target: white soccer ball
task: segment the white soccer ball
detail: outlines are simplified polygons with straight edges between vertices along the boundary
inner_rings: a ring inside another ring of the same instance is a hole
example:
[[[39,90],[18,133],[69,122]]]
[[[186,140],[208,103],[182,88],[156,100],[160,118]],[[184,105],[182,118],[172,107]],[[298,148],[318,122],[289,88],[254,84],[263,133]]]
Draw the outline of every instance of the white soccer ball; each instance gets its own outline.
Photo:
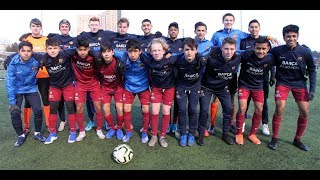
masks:
[[[133,152],[132,148],[129,145],[125,144],[121,144],[119,145],[114,149],[113,153],[113,157],[116,162],[120,164],[125,164],[131,161],[133,156]]]

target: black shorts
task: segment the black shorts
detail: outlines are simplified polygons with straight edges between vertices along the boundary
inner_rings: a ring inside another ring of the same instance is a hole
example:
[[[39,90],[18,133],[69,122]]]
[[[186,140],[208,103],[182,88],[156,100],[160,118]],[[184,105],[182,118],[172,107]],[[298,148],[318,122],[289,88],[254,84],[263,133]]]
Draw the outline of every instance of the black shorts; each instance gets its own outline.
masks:
[[[238,86],[237,75],[237,73],[234,73],[232,78],[229,82],[228,86],[229,88],[230,94],[236,94]]]

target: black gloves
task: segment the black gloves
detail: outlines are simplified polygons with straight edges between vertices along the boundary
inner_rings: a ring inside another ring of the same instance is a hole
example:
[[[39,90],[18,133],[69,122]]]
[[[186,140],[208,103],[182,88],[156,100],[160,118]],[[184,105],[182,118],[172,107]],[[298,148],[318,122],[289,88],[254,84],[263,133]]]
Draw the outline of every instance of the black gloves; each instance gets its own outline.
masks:
[[[155,33],[155,37],[158,38],[162,37],[162,33],[159,31],[158,31]]]
[[[18,111],[18,113],[21,113],[21,109],[16,105],[11,105],[9,106],[9,110],[12,114],[13,111]]]
[[[315,93],[314,92],[310,92],[308,98],[309,101],[312,101],[314,99],[315,95]]]
[[[269,84],[271,87],[275,84],[276,80],[272,78],[271,78],[269,82]]]
[[[19,41],[22,41],[26,38],[32,34],[33,33],[25,33],[27,34],[23,34],[19,39]]]

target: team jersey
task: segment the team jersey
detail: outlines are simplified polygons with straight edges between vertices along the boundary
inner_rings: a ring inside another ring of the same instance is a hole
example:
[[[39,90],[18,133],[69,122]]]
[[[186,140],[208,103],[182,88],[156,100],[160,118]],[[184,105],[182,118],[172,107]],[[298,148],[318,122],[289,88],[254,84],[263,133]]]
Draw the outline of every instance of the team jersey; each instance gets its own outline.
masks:
[[[132,39],[137,39],[139,36],[132,34],[121,34],[117,33],[117,35],[112,38],[111,41],[112,47],[114,50],[125,51],[126,49],[127,42]]]
[[[89,46],[93,51],[100,52],[100,48],[101,44],[105,42],[109,42],[110,43],[112,38],[116,36],[117,34],[116,32],[105,30],[101,30],[101,29],[96,32],[97,33],[89,32],[83,32],[78,36],[82,36],[88,39],[89,41]]]
[[[44,55],[44,59],[42,60],[43,64],[47,69],[48,72],[50,76],[50,86],[52,86],[56,88],[61,88],[66,87],[73,83],[73,82],[75,78],[72,68],[71,61],[71,56],[75,54],[75,50],[71,50],[65,50],[60,52],[55,58],[51,57],[47,54]]]
[[[270,67],[274,60],[272,55],[271,54],[267,54],[264,58],[261,59],[257,57],[254,51],[255,50],[247,50],[241,53],[241,65],[240,74],[238,80],[238,87],[244,87],[249,90],[259,90],[263,89],[263,83],[265,80],[265,74],[269,72]]]
[[[39,63],[37,59],[41,59],[40,58],[36,58],[33,56],[27,61],[22,61],[19,54],[15,54],[17,55],[13,56],[7,68],[6,77],[6,87],[8,95],[9,104],[12,105],[16,105],[16,94],[20,94],[33,93],[38,92],[36,75],[38,72],[39,67]]]
[[[216,54],[210,57],[207,61],[206,69],[203,76],[202,81],[202,86],[214,90],[221,90],[227,87],[230,80],[231,80],[233,76],[236,72],[236,68],[239,66],[241,58],[240,54],[236,52],[232,58],[228,61],[225,60],[222,55],[220,48],[215,48],[214,47],[215,51],[211,50]]]
[[[155,37],[155,34],[150,34],[146,36],[140,36],[139,35],[138,40],[141,45],[141,47],[142,51],[147,52],[147,47]]]
[[[198,53],[199,53],[203,55],[204,56],[205,56],[210,53],[212,46],[213,48],[213,43],[210,41],[206,39],[205,38],[201,40],[196,36],[194,39],[195,39],[195,40],[198,44],[198,49],[197,47]]]
[[[168,45],[169,45],[169,50],[167,50],[171,53],[178,53],[183,51],[183,44],[184,38],[181,38],[173,40],[171,38],[167,38],[167,36],[165,39]]]
[[[306,88],[306,82],[307,78],[305,76],[308,74],[310,81],[310,92],[315,92],[316,82],[316,67],[312,53],[310,49],[302,46],[298,45],[291,50],[287,45],[282,45],[274,48],[270,51],[275,57],[275,64],[277,68],[276,75],[276,80],[277,85],[279,84],[287,86],[293,88]]]
[[[45,46],[47,38],[46,36],[36,37],[32,37],[34,36],[30,35],[24,40],[30,42],[33,46],[33,52],[40,52],[45,53],[46,51],[46,46]],[[48,78],[49,76],[47,71],[45,67],[41,69],[40,68],[36,77],[39,78]]]
[[[90,54],[85,58],[81,58],[77,53],[73,55],[71,59],[72,61],[72,66],[75,77],[77,83],[80,83],[84,85],[91,86],[89,85],[95,83],[95,81],[99,81],[98,76],[96,72],[97,68],[96,60],[95,56],[94,56]]]
[[[211,41],[213,44],[213,46],[216,46],[221,47],[222,45],[223,40],[227,37],[230,37],[236,40],[236,49],[239,50],[240,48],[240,44],[241,40],[249,36],[251,34],[235,29],[231,29],[229,30],[225,28],[224,29],[217,31],[214,33],[211,39]]]
[[[77,41],[76,38],[72,37],[69,35],[61,35],[57,34],[52,37],[55,38],[59,40],[60,42],[60,48],[63,50],[70,48],[71,48],[75,47],[77,42],[75,41]]]
[[[101,67],[98,68],[100,83],[101,81],[101,86],[102,86],[106,89],[111,93],[115,91],[116,90],[118,86],[123,86],[123,83],[122,74],[117,68],[117,61],[113,56],[113,60],[108,64],[107,65],[104,61],[101,66]]]

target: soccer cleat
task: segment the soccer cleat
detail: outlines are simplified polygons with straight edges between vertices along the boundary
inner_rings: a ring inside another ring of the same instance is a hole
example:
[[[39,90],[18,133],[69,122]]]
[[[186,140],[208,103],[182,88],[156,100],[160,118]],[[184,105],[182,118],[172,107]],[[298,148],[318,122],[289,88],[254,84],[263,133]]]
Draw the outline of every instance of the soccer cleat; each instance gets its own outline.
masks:
[[[20,136],[19,136],[17,141],[15,142],[14,146],[17,147],[21,146],[26,140],[26,137]]]
[[[80,131],[78,137],[76,139],[77,142],[84,140],[83,139],[86,135],[85,131]]]
[[[122,141],[124,142],[128,142],[130,139],[132,135],[132,132],[126,132],[126,135],[123,137]]]
[[[187,145],[189,146],[193,146],[194,144],[194,135],[190,133],[189,132]]]
[[[215,130],[215,126],[211,125],[208,130],[208,133],[212,135],[213,135]]]
[[[174,131],[176,132],[174,133],[176,138],[178,139],[182,138],[181,137],[179,130],[176,130],[178,131]]]
[[[111,129],[106,133],[105,138],[110,139],[111,138],[115,135],[116,131],[117,130]]]
[[[295,146],[302,150],[307,151],[311,150],[310,149],[309,147],[305,145],[299,140],[294,139],[293,143],[294,145]]]
[[[57,133],[50,133],[48,137],[46,139],[44,143],[45,144],[50,144],[55,140],[58,138]]]
[[[187,135],[182,135],[180,140],[179,145],[183,147],[187,145]]]
[[[205,129],[204,136],[207,137],[209,136],[209,133],[207,129]]]
[[[95,126],[95,122],[94,121],[90,121],[87,125],[85,129],[85,131],[90,131],[92,128],[93,127]]]
[[[154,147],[158,140],[157,136],[151,136],[151,137],[148,143],[148,146],[153,147]]]
[[[105,126],[105,127],[108,132],[111,128],[106,121]]]
[[[269,129],[267,124],[262,124],[262,134],[266,135],[267,136],[271,135],[270,134]]]
[[[234,144],[234,140],[226,134],[223,134],[222,136],[222,140],[229,145],[233,145]]]
[[[58,129],[59,132],[64,130],[64,129],[66,122],[65,121],[61,121],[59,126]]]
[[[69,132],[68,143],[74,143],[76,140],[76,132]]]
[[[166,141],[164,137],[160,137],[159,141],[161,146],[165,148],[168,147],[168,143]]]
[[[273,150],[276,150],[278,146],[279,143],[277,138],[272,138],[271,142],[268,144],[268,147]]]
[[[203,146],[204,144],[204,136],[199,136],[197,141],[196,142],[199,146]]]
[[[253,117],[251,115],[247,114],[245,115],[245,119],[251,119]]]
[[[36,135],[34,135],[34,139],[40,141],[41,142],[45,142],[46,140],[46,138],[39,133]]]
[[[177,124],[173,123],[171,126],[171,132],[174,133],[177,131]]]
[[[243,136],[243,134],[240,134],[236,135],[236,143],[240,145],[243,145],[244,141]]]
[[[261,142],[257,137],[255,134],[251,134],[253,135],[249,135],[249,138],[253,143],[257,145],[261,144]]]
[[[145,132],[143,134],[142,132],[141,139],[142,144],[143,143],[147,143],[149,141],[148,134],[149,133]]]
[[[124,136],[123,131],[122,129],[117,129],[116,132],[116,137],[118,140],[122,140]]]
[[[101,139],[105,139],[105,135],[103,134],[102,130],[97,130],[96,133],[100,140]]]

